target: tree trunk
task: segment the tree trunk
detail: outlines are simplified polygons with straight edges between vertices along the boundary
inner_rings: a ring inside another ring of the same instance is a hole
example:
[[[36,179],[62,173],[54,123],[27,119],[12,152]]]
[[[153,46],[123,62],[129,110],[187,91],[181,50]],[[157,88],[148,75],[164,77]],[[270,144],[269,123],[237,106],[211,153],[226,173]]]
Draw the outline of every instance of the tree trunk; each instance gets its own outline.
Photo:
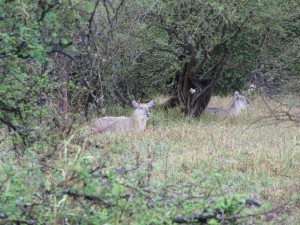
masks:
[[[191,116],[200,117],[206,108],[210,101],[215,83],[215,79],[214,78],[206,80],[197,82],[200,84],[197,84],[195,89],[191,89],[189,92],[189,97],[187,107],[187,114]]]
[[[188,62],[184,65],[182,73],[180,74],[177,86],[177,93],[178,97],[179,105],[182,111],[186,113],[187,112],[187,108],[186,108],[188,101],[188,96],[189,90],[191,87],[190,81],[191,73],[191,66]]]
[[[210,71],[206,72],[207,74],[205,79],[200,79],[195,76],[200,74],[203,63],[196,61],[195,54],[191,54],[190,57],[191,59],[184,64],[183,68],[178,81],[177,90],[178,99],[181,110],[187,115],[191,116],[200,117],[204,111],[210,101],[216,80],[220,76],[225,60],[228,55],[228,49],[225,43],[223,46],[223,54],[220,59],[216,62]],[[193,50],[189,52],[194,52]]]
[[[192,79],[191,69],[189,65],[185,65],[184,69],[180,76],[178,83],[177,90],[179,105],[182,111],[187,115],[191,116],[200,117],[209,103],[215,83],[215,78],[205,79],[207,80],[202,80]]]

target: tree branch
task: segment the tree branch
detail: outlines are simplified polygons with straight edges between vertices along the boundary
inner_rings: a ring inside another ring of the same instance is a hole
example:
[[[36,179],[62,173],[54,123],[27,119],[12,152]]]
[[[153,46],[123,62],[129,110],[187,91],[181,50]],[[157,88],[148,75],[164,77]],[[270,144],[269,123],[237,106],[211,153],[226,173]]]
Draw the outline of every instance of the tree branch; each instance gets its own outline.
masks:
[[[71,59],[75,63],[76,67],[80,73],[84,84],[88,90],[90,95],[92,96],[93,101],[96,105],[101,113],[103,113],[104,105],[105,104],[94,95],[92,87],[85,73],[82,69],[80,65],[80,61],[79,63],[77,59],[71,55],[67,53],[62,50],[56,49],[52,49],[49,53],[59,53]]]
[[[92,22],[94,18],[96,11],[97,8],[100,1],[101,0],[98,0],[95,5],[93,11],[89,20],[88,19],[89,24],[88,28],[89,26],[89,33],[91,36],[92,32]]]
[[[76,192],[73,192],[69,190],[65,191],[63,193],[76,198],[82,198],[86,200],[97,202],[99,202],[103,204],[104,206],[108,208],[113,206],[113,204],[109,202],[98,196],[85,194]]]

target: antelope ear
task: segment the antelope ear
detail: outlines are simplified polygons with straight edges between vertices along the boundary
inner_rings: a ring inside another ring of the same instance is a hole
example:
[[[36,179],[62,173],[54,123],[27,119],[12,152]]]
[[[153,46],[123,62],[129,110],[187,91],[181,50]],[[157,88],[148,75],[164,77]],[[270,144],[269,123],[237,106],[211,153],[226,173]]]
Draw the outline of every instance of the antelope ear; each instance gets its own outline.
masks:
[[[140,106],[139,103],[134,100],[131,101],[133,102],[131,102],[133,107],[138,108]]]
[[[234,94],[234,96],[239,96],[239,92],[237,91],[235,91]]]
[[[152,100],[148,103],[148,107],[149,109],[155,106],[155,102]]]

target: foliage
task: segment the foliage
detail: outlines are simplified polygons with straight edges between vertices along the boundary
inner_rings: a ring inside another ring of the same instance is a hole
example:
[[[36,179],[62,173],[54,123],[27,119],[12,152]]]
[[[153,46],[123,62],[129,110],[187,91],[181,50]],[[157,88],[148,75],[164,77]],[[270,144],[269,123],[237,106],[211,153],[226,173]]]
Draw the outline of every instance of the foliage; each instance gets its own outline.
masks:
[[[35,141],[43,139],[40,134],[44,132],[45,124],[42,125],[42,118],[47,117],[47,111],[44,107],[46,99],[46,93],[51,90],[55,85],[50,82],[49,71],[45,66],[48,60],[46,54],[49,49],[52,40],[44,37],[50,33],[48,27],[56,28],[54,23],[55,14],[48,14],[48,10],[55,6],[58,2],[49,3],[45,5],[26,1],[21,2],[17,1],[8,1],[10,2],[0,1],[1,14],[0,25],[0,38],[2,43],[0,51],[1,63],[0,71],[1,75],[0,102],[1,107],[0,116],[0,121],[5,124],[16,138],[20,137],[23,143],[24,147],[30,147]]]
[[[222,221],[235,221],[237,216],[243,215],[242,211],[245,207],[245,199],[238,195],[223,195],[224,191],[219,184],[219,174],[209,177],[203,177],[196,174],[191,182],[186,184],[179,184],[167,183],[163,185],[151,186],[143,186],[147,172],[142,169],[142,164],[134,168],[115,168],[105,163],[98,162],[88,155],[82,156],[84,149],[79,148],[77,154],[69,154],[66,149],[62,159],[52,160],[51,165],[41,165],[28,166],[38,159],[33,156],[22,160],[23,169],[11,166],[14,160],[8,160],[2,163],[0,168],[1,180],[0,216],[2,221],[11,224],[17,223],[26,224],[66,224],[147,224],[151,223],[158,224],[177,222],[183,218],[189,222],[190,215],[201,214],[201,221],[210,224],[218,224]],[[69,143],[65,143],[67,149]]]
[[[253,1],[249,2],[244,2],[245,5],[239,8],[237,12],[243,14],[253,12],[252,18],[243,28],[243,34],[241,39],[234,43],[236,51],[232,53],[232,59],[225,68],[224,73],[226,74],[219,84],[219,92],[224,94],[231,90],[236,90],[240,88],[248,88],[250,83],[259,86],[264,87],[274,94],[277,90],[287,92],[291,89],[284,84],[293,80],[297,70],[296,64],[285,61],[288,57],[291,62],[299,61],[299,57],[294,54],[295,46],[298,42],[299,34],[299,30],[295,29],[299,21],[296,20],[297,9],[296,5],[299,4],[295,1],[286,2],[274,1]],[[281,44],[287,41],[290,43],[291,48]],[[277,88],[281,86],[280,90]]]
[[[170,1],[156,6],[148,16],[150,23],[156,26],[149,29],[147,35],[150,39],[153,51],[145,57],[144,63],[149,66],[156,59],[160,60],[159,65],[169,64],[173,70],[172,74],[162,74],[166,79],[171,76],[175,79],[176,71],[182,70],[183,61],[191,60],[186,56],[193,58],[186,45],[195,45],[196,56],[194,64],[199,61],[201,70],[193,76],[204,77],[209,75],[209,69],[222,53],[219,47],[222,43],[227,45],[229,53],[226,57],[226,62],[223,67],[221,76],[217,82],[216,91],[222,94],[227,94],[233,90],[248,88],[249,83],[265,86],[271,85],[277,80],[277,85],[287,79],[293,79],[297,63],[283,63],[282,59],[286,59],[291,56],[290,60],[297,61],[299,57],[293,54],[297,47],[285,48],[283,42],[289,42],[293,46],[298,45],[299,33],[297,28],[297,0],[285,3],[277,1],[229,1],[212,1],[208,2],[198,1],[188,1],[178,2]],[[274,71],[274,68],[280,68],[285,74],[284,78]],[[272,60],[270,56],[272,51],[276,59]],[[150,36],[150,32],[156,37]]]

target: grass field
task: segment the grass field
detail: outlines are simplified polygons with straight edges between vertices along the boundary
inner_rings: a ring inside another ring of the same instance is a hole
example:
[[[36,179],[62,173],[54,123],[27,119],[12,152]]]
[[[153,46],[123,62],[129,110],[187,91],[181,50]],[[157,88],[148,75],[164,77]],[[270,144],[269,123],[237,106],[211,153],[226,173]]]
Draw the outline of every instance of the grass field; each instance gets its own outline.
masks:
[[[198,184],[204,183],[212,177],[217,177],[217,181],[212,184],[222,191],[217,193],[222,196],[228,194],[240,194],[245,198],[254,199],[260,203],[262,207],[247,209],[248,213],[253,215],[271,211],[276,218],[267,223],[276,224],[300,224],[300,133],[299,124],[289,121],[279,121],[270,114],[270,109],[283,112],[287,109],[294,115],[299,112],[299,107],[290,109],[288,105],[297,103],[297,98],[284,96],[279,104],[272,100],[268,100],[268,107],[264,98],[257,98],[251,102],[252,106],[237,118],[219,118],[215,115],[206,113],[200,118],[184,117],[177,108],[171,109],[167,112],[159,107],[159,103],[163,102],[166,98],[156,97],[157,107],[153,109],[145,131],[140,133],[120,136],[94,137],[87,135],[91,123],[83,123],[77,126],[70,135],[61,139],[59,146],[50,153],[50,146],[37,146],[34,151],[30,151],[22,157],[15,157],[10,144],[0,144],[0,172],[1,188],[4,197],[0,198],[0,217],[5,211],[9,218],[25,218],[24,213],[30,218],[39,218],[43,221],[47,220],[51,224],[76,224],[88,215],[86,224],[102,224],[98,221],[103,220],[103,224],[149,224],[148,218],[155,218],[161,221],[165,221],[167,211],[176,216],[176,206],[172,210],[166,202],[150,210],[146,203],[149,199],[146,192],[140,198],[124,201],[120,196],[129,192],[135,197],[137,189],[126,186],[118,186],[125,178],[110,177],[112,183],[107,184],[108,180],[100,176],[112,168],[122,172],[121,168],[139,168],[135,172],[125,177],[127,183],[134,186],[137,181],[146,182],[137,186],[162,187],[170,185],[197,183],[196,187],[202,189]],[[116,107],[110,110],[110,115],[130,115],[134,108],[121,109]],[[210,104],[226,106],[230,103],[231,97],[226,98],[214,97]],[[265,216],[261,215],[259,220],[255,217],[247,217],[244,224],[264,224]],[[110,211],[107,207],[102,207],[102,198],[116,201],[118,205]],[[24,201],[29,205],[36,205],[30,212],[23,207]],[[66,190],[79,192],[79,196],[70,193],[62,195]],[[189,212],[200,213],[197,207]],[[75,223],[66,223],[66,218]],[[137,205],[146,208],[137,209]],[[53,136],[62,135],[54,132]],[[181,190],[176,190],[175,197]],[[100,203],[94,201],[100,198]],[[90,171],[97,171],[96,175]],[[211,184],[208,190],[213,189]],[[173,224],[170,222],[161,224]]]
[[[254,199],[261,203],[265,211],[273,209],[277,217],[273,222],[277,224],[300,224],[300,130],[296,123],[288,122],[280,122],[273,118],[267,120],[261,118],[269,115],[269,109],[261,98],[257,98],[252,103],[252,107],[242,113],[240,117],[232,119],[226,118],[219,118],[211,114],[204,114],[201,119],[183,117],[177,108],[166,112],[162,110],[153,110],[146,132],[124,137],[108,138],[104,141],[99,138],[94,141],[97,145],[92,154],[96,157],[103,156],[115,165],[131,167],[138,163],[151,164],[152,171],[150,181],[152,183],[163,183],[167,181],[180,182],[188,182],[194,173],[207,174],[217,172],[221,175],[222,185],[226,192],[233,193],[239,193]],[[225,98],[214,97],[211,104],[217,105],[228,105],[232,97]],[[277,103],[270,100],[269,104],[275,107]],[[162,101],[160,96],[156,101]],[[288,99],[291,103],[294,99]]]

